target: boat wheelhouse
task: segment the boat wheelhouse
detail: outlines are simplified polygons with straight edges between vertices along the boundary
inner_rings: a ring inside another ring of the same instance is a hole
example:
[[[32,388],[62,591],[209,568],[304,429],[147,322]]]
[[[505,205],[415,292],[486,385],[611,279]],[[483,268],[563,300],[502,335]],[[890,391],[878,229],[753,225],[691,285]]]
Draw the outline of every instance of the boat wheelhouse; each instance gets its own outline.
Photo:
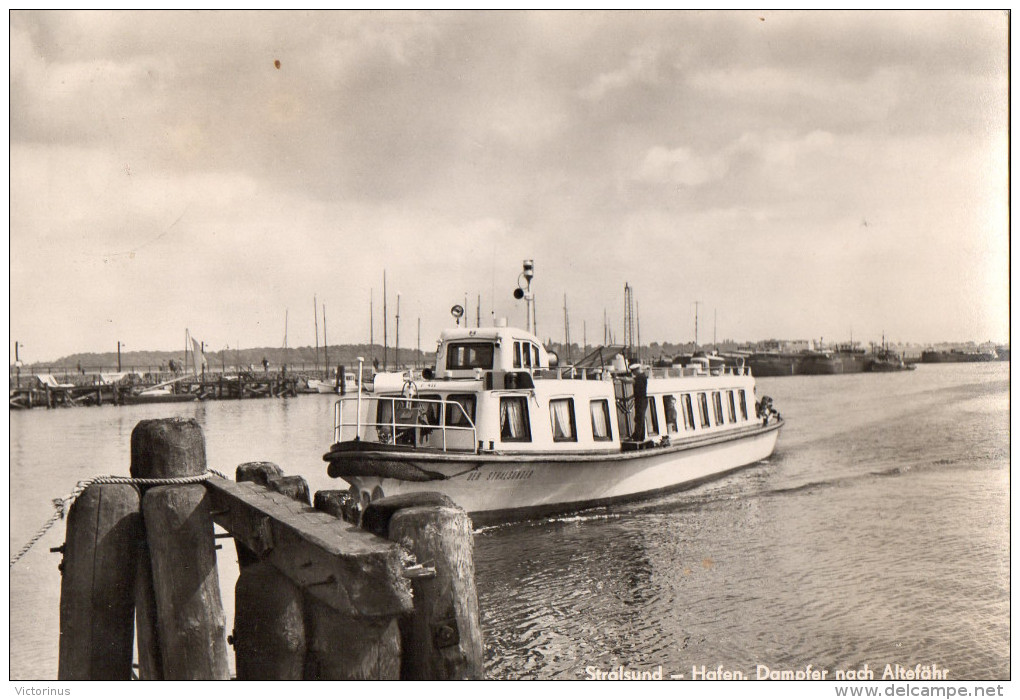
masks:
[[[373,499],[421,491],[441,491],[471,514],[476,523],[509,520],[577,509],[689,486],[764,459],[773,452],[782,422],[767,396],[756,402],[754,379],[743,364],[714,364],[703,357],[691,357],[686,365],[649,368],[628,365],[620,354],[602,358],[594,367],[557,367],[556,359],[532,333],[502,324],[487,328],[453,328],[441,333],[435,369],[422,373],[383,373],[335,404],[333,445],[325,457],[329,475],[350,482],[352,494],[362,507]]]

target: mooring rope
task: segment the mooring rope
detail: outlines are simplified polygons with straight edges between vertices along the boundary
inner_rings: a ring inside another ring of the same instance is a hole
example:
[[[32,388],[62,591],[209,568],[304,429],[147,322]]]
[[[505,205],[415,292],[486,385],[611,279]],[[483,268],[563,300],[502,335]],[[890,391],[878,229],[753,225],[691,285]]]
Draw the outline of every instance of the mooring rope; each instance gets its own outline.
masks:
[[[76,499],[90,486],[94,484],[132,484],[142,486],[173,485],[191,484],[204,482],[211,476],[229,479],[225,474],[211,469],[202,474],[185,477],[151,478],[137,478],[109,475],[99,476],[79,481],[72,492],[65,497],[52,500],[55,512],[32,538],[23,546],[19,552],[10,559],[10,569],[37,543],[56,522],[63,519]]]

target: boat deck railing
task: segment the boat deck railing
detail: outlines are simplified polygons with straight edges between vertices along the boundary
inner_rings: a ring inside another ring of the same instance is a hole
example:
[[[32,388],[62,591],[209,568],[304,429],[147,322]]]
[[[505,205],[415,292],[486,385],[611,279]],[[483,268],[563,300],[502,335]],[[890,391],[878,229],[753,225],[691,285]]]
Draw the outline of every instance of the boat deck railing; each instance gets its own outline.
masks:
[[[568,379],[597,381],[610,378],[610,371],[601,368],[579,367],[573,367],[567,366],[547,369],[541,368],[536,368],[531,371],[532,375],[535,379]]]
[[[704,367],[697,365],[689,365],[682,367],[677,366],[669,367],[654,367],[650,369],[650,378],[673,378],[697,376],[750,376],[750,366],[735,366],[731,365],[708,367]]]
[[[443,452],[476,452],[478,448],[476,427],[460,402],[452,400],[411,397],[370,397],[360,394],[356,396],[340,398],[334,405],[334,443],[353,440],[436,449]],[[390,419],[374,421],[361,420],[361,403],[372,403],[369,412],[377,416],[387,415]],[[463,424],[455,425],[447,424],[451,410],[457,410]],[[465,444],[466,440],[455,438],[470,435],[470,442]],[[433,434],[439,434],[440,440],[433,440]],[[454,438],[452,446],[449,438]]]
[[[682,367],[678,366],[666,367],[651,367],[649,373],[652,378],[673,378],[697,376],[719,376],[723,375],[738,376],[750,376],[750,367],[746,365],[742,366],[724,365],[709,368],[694,364]],[[534,369],[531,373],[535,379],[549,379],[604,380],[610,380],[614,374],[611,369],[563,367],[552,369]]]

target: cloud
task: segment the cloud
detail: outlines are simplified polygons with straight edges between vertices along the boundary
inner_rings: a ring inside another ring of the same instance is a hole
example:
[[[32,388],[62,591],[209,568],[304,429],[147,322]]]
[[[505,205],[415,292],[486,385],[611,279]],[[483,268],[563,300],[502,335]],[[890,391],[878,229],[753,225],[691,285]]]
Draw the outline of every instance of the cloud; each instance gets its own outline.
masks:
[[[695,156],[689,148],[681,147],[672,150],[657,146],[647,152],[636,174],[636,179],[645,182],[675,184],[685,186],[697,186],[719,179],[725,175],[729,165],[724,154],[716,154],[704,157]]]
[[[652,46],[643,46],[630,50],[625,65],[615,70],[599,74],[590,82],[578,90],[578,95],[585,100],[597,101],[616,91],[623,90],[634,84],[641,84],[648,85],[655,84],[659,79],[659,65],[660,51],[658,47]]]

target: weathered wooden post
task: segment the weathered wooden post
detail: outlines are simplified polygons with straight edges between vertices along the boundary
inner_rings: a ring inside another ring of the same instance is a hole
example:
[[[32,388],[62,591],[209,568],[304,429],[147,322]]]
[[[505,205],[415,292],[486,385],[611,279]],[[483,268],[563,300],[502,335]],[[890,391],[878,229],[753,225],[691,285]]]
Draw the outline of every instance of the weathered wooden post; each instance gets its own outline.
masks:
[[[235,471],[235,482],[251,482],[264,486],[268,486],[269,479],[283,476],[283,472],[278,465],[270,462],[249,462],[238,465]],[[243,572],[245,567],[258,562],[258,555],[239,541],[235,540],[239,566]]]
[[[235,615],[233,637],[238,680],[302,680],[306,653],[304,611],[301,589],[269,563],[258,559],[258,555],[240,542],[236,542],[240,573],[235,589]],[[271,488],[299,501],[308,502],[308,488],[302,477],[285,477],[278,465],[268,462],[250,462],[237,466],[236,482],[253,482]]]
[[[60,630],[58,680],[126,680],[131,678],[135,578],[139,547],[143,537],[139,491],[134,486],[126,484],[93,484],[75,500],[70,510],[63,553],[60,607]]]
[[[328,513],[339,519],[354,522],[347,516],[349,515],[348,504],[350,500],[350,492],[346,490],[323,490],[315,493],[313,506],[317,510]]]
[[[220,597],[209,499],[202,483],[151,487],[143,495],[142,508],[150,557],[163,671],[165,679],[229,679],[225,634],[225,619]],[[138,478],[170,478],[202,475],[206,470],[204,435],[196,420],[173,418],[141,421],[134,429],[131,440],[131,476]]]
[[[414,612],[401,622],[402,654],[401,679],[478,679],[484,677],[483,649],[474,576],[472,526],[468,515],[442,494],[423,493],[383,498],[369,504],[362,518],[362,526],[372,532],[383,534],[412,553],[419,564],[434,568],[434,575],[413,578],[411,583],[414,599]]]
[[[309,626],[308,642],[309,657],[305,678],[309,680],[335,680],[400,679],[401,642],[399,624],[395,617],[372,620],[348,618],[311,597],[306,596]],[[315,494],[314,507],[341,520],[343,507],[349,497],[346,491],[320,491]]]
[[[140,680],[163,680],[164,678],[157,625],[157,615],[151,563],[148,546],[143,539],[139,552],[135,592],[136,628],[138,651],[138,676]]]

